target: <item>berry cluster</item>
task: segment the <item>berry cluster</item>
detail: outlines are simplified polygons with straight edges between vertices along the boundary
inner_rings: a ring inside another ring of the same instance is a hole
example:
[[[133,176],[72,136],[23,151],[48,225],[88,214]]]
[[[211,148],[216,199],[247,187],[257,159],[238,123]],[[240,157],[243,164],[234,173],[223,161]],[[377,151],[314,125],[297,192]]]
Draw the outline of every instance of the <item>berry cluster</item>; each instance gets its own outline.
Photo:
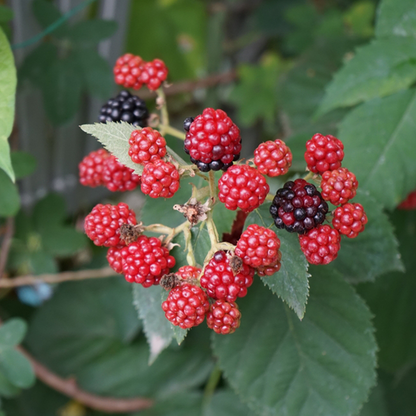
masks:
[[[116,157],[108,152],[104,149],[99,149],[101,150],[90,152],[79,164],[79,171],[80,183],[85,186],[96,187],[101,185],[113,192],[119,191],[121,192],[134,190],[141,183],[141,177],[138,175],[131,169],[119,162]]]
[[[150,62],[145,62],[141,57],[128,53],[118,58],[113,70],[116,83],[125,87],[126,88],[140,89],[145,84],[151,90],[157,90],[166,79],[168,74],[168,70],[164,62],[158,58]]]

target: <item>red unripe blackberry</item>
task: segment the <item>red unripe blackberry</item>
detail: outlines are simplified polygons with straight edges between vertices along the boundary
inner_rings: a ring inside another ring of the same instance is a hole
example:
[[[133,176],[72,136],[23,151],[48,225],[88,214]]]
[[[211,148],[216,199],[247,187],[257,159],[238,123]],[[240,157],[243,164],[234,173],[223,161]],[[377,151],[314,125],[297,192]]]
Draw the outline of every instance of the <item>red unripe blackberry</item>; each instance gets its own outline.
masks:
[[[122,260],[122,267],[125,278],[128,282],[142,284],[145,288],[158,284],[162,276],[169,273],[170,269],[175,265],[175,258],[169,254],[169,250],[163,246],[161,240],[155,237],[148,237],[142,234],[136,241],[121,249]]]
[[[292,154],[288,146],[282,141],[278,139],[274,141],[267,141],[259,145],[254,152],[254,162],[259,172],[270,177],[274,177],[286,174],[288,171],[292,163]]]
[[[122,272],[122,265],[123,261],[121,253],[121,250],[126,246],[122,245],[120,245],[115,247],[111,247],[108,249],[106,258],[111,268],[117,273],[121,274]]]
[[[200,170],[204,172],[211,170],[217,171],[221,169],[226,170],[231,166],[233,162],[239,159],[241,148],[241,141],[240,130],[232,121],[223,110],[215,110],[211,108],[206,108],[201,115],[198,115],[195,119],[187,118],[184,123],[184,127],[187,132],[184,147],[185,152],[190,155],[191,162],[197,165]]]
[[[168,74],[168,70],[165,64],[162,60],[158,59],[154,59],[153,61],[144,63],[141,68],[141,73],[139,79],[142,84],[146,84],[149,90],[156,90],[161,86],[162,82],[166,80]]]
[[[259,207],[264,201],[269,191],[269,186],[264,176],[255,169],[247,165],[233,165],[220,177],[218,184],[219,192],[218,196],[220,201],[224,203],[227,209],[232,210],[239,208],[246,212],[250,212]]]
[[[225,252],[223,251],[217,251],[214,255],[206,267],[200,281],[201,286],[206,289],[209,296],[215,299],[221,299],[230,302],[234,302],[237,298],[246,296],[247,292],[247,288],[251,286],[253,282],[254,269],[244,264],[240,272],[235,275]]]
[[[398,209],[405,210],[411,210],[416,209],[416,191],[414,191],[410,193],[404,201],[402,201],[398,207]]]
[[[323,172],[322,176],[321,187],[322,191],[321,193],[323,198],[335,205],[342,205],[346,203],[351,199],[355,197],[358,185],[358,182],[354,174],[344,167],[336,170]]]
[[[279,255],[277,260],[272,264],[267,266],[261,266],[256,269],[256,273],[260,276],[270,276],[276,273],[280,270],[281,266],[281,253],[279,250]]]
[[[184,280],[197,279],[198,279],[199,276],[201,272],[201,269],[193,266],[187,265],[179,268],[180,269],[176,272],[176,276],[177,275]]]
[[[100,112],[99,121],[102,123],[109,121],[117,122],[124,121],[139,127],[146,127],[149,113],[144,100],[141,99],[137,96],[133,96],[128,90],[122,90],[116,97],[109,100],[102,107]]]
[[[305,255],[308,262],[317,265],[323,264],[324,265],[329,263],[336,259],[340,246],[340,237],[339,232],[328,225],[319,225],[316,229],[312,229],[305,235],[299,235],[301,249]]]
[[[361,232],[365,230],[365,224],[367,224],[368,220],[362,205],[358,203],[348,203],[335,209],[334,213],[334,217],[332,223],[335,229],[339,231],[339,233],[345,235],[349,238],[355,238]]]
[[[207,315],[207,324],[209,328],[214,330],[217,334],[229,334],[234,332],[240,325],[241,314],[239,310],[238,305],[234,302],[229,302],[222,300],[218,300],[212,304],[209,311]]]
[[[134,130],[131,134],[129,141],[129,145],[130,145],[128,153],[134,163],[145,164],[163,158],[166,154],[166,141],[157,130],[153,130],[151,127],[147,127],[140,130]]]
[[[103,168],[105,160],[111,155],[104,149],[99,149],[99,150],[91,152],[86,156],[83,159],[79,164],[79,173],[80,183],[84,186],[95,187],[105,184],[103,182]]]
[[[141,180],[141,189],[143,193],[153,198],[157,198],[161,197],[166,198],[170,198],[178,191],[180,184],[180,176],[178,171],[173,164],[159,159],[151,163],[147,163],[144,168]]]
[[[162,308],[165,313],[166,318],[175,325],[185,329],[197,326],[202,323],[210,307],[208,296],[200,287],[187,283],[186,283],[171,290],[166,300],[162,304]]]
[[[315,186],[307,182],[303,179],[287,182],[284,187],[278,190],[274,199],[270,207],[270,212],[274,220],[276,227],[280,229],[284,228],[288,231],[303,234],[323,223],[328,210],[328,206]]]
[[[135,213],[129,209],[128,205],[124,203],[120,203],[114,206],[109,204],[105,205],[99,204],[94,207],[90,214],[87,215],[84,222],[85,231],[88,237],[98,246],[104,246],[108,247],[121,245],[125,244],[120,239],[120,228],[122,224],[127,224],[136,225],[137,223]]]
[[[311,139],[306,142],[306,151],[304,156],[308,169],[312,172],[320,174],[324,172],[341,168],[341,163],[344,157],[344,147],[342,142],[334,136],[330,135],[325,136],[321,134],[317,133]]]
[[[279,250],[280,246],[280,241],[275,232],[271,230],[253,223],[243,232],[236,246],[235,254],[242,259],[244,263],[254,268],[257,268],[261,266],[268,266],[276,262],[280,254]]]
[[[102,174],[103,172],[103,183],[110,191],[114,192],[119,191],[121,192],[134,190],[140,183],[141,177],[128,167],[119,162],[113,154],[105,160],[104,164]]]
[[[115,78],[115,82],[120,85],[124,86],[126,88],[140,89],[143,83],[143,82],[139,80],[142,70],[144,63],[145,63],[141,57],[137,56],[127,53],[117,59],[116,63],[113,70]]]

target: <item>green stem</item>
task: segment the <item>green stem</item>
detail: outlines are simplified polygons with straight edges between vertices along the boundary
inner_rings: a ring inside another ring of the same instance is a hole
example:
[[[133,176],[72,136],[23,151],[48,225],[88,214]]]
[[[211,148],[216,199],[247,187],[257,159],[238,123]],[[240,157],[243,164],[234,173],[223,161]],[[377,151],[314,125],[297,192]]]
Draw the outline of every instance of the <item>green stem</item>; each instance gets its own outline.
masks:
[[[184,236],[186,244],[187,255],[186,257],[187,261],[190,266],[195,266],[196,262],[192,245],[192,235],[190,230],[188,227],[183,229]]]
[[[221,378],[221,370],[217,364],[216,364],[214,368],[211,373],[204,390],[203,401],[203,407],[207,406],[209,403]]]
[[[184,141],[185,139],[185,133],[184,133],[177,129],[169,125],[167,125],[163,122],[159,127],[161,128],[159,129],[165,133],[163,134],[168,134],[177,138]],[[162,117],[162,122],[163,120],[163,115]]]
[[[210,193],[213,203],[215,203],[216,197],[216,189],[214,172],[211,169],[209,172],[209,183]]]
[[[265,199],[267,201],[272,202],[275,196],[273,194],[269,193],[268,193]]]
[[[169,116],[168,112],[167,107],[166,97],[162,87],[159,87],[156,92],[158,97],[157,101],[160,106],[161,116],[161,125],[160,132],[163,137],[166,132],[165,127],[169,127]]]
[[[314,173],[310,171],[308,173],[303,179],[307,181],[308,180],[313,178],[314,177]]]

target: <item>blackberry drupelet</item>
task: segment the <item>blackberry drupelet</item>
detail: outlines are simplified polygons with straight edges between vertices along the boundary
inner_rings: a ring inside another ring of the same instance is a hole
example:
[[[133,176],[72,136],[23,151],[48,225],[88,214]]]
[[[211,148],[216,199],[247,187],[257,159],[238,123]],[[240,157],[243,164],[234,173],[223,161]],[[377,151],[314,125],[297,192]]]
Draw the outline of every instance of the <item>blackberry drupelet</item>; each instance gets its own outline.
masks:
[[[149,114],[145,101],[136,96],[133,96],[128,90],[123,90],[116,97],[109,100],[101,109],[99,119],[100,122],[112,121],[116,122],[123,121],[133,124],[134,126],[145,127],[147,126],[147,121]]]
[[[323,223],[328,210],[328,206],[315,186],[301,179],[287,182],[284,187],[278,190],[270,208],[270,212],[274,220],[276,227],[280,229],[284,228],[288,231],[303,234]]]

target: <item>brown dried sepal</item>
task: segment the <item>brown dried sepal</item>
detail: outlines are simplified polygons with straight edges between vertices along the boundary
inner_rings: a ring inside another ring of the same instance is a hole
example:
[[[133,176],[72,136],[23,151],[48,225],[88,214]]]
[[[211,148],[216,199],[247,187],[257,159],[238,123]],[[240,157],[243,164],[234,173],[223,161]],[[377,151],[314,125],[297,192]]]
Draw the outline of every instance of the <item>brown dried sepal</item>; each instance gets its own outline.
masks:
[[[141,234],[143,233],[144,229],[142,223],[136,224],[138,225],[133,225],[125,223],[121,225],[120,230],[120,237],[126,244],[127,245],[131,243],[136,241]]]
[[[161,279],[159,284],[166,290],[171,290],[176,287],[181,285],[183,280],[177,275],[174,273],[170,273],[165,275],[161,278]]]
[[[229,257],[229,262],[230,266],[233,271],[234,275],[236,275],[242,270],[243,266],[243,260],[239,257],[233,254]]]
[[[192,226],[196,225],[198,222],[203,221],[207,219],[207,212],[210,211],[209,205],[210,201],[208,199],[203,205],[194,198],[191,198],[186,204],[182,205],[177,204],[173,206],[173,209],[183,213],[184,217],[189,221]]]

